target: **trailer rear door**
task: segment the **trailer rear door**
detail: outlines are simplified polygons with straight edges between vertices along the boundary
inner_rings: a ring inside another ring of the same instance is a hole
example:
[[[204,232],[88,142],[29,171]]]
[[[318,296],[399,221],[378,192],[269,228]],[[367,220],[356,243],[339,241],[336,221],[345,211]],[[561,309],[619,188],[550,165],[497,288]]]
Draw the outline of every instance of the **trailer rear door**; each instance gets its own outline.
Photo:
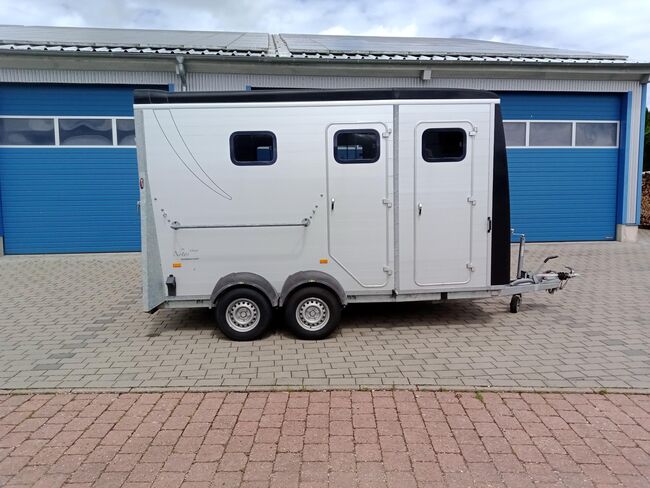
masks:
[[[335,124],[328,127],[327,133],[328,147],[327,168],[328,174],[329,256],[363,287],[370,288],[383,287],[391,283],[390,230],[392,204],[389,200],[388,163],[389,147],[388,126],[382,123],[365,123],[361,124]]]

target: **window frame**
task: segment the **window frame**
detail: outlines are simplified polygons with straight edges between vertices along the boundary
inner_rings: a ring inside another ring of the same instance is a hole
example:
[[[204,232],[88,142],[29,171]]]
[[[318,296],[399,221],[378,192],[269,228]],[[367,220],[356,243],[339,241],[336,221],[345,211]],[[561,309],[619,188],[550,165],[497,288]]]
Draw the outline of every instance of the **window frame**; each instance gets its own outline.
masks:
[[[54,121],[54,133],[55,139],[53,145],[0,145],[1,148],[44,148],[89,149],[114,148],[131,149],[136,148],[136,145],[118,145],[116,121],[124,119],[130,120],[134,120],[134,116],[112,116],[90,115],[63,115],[59,116],[47,115],[4,115],[0,114],[0,119],[48,119]],[[102,119],[111,121],[112,139],[112,144],[108,145],[62,145],[60,142],[59,119]]]
[[[423,129],[420,139],[420,155],[423,160],[428,163],[460,162],[466,159],[467,155],[468,137],[468,132],[464,128],[456,126],[451,126],[447,127],[431,127]],[[427,131],[446,131],[461,132],[463,135],[463,151],[461,156],[455,157],[427,158],[424,153],[425,146],[424,141],[424,136]]]
[[[526,123],[526,146],[509,146],[506,140],[506,147],[510,149],[616,149],[620,148],[621,126],[621,121],[617,120],[595,120],[591,119],[587,120],[568,119],[562,120],[532,120],[510,119],[503,119],[504,123]],[[565,146],[534,146],[530,144],[530,123],[570,123],[572,127],[571,141],[571,145]],[[588,124],[615,124],[616,128],[616,145],[610,146],[581,146],[576,144],[576,136],[577,132],[576,125],[581,123]]]
[[[375,129],[351,128],[353,129],[341,129],[336,131],[333,136],[333,155],[336,162],[343,165],[354,164],[372,164],[377,162],[381,157],[381,137],[378,131]],[[339,159],[337,152],[338,145],[337,144],[337,137],[341,134],[350,133],[357,134],[361,133],[366,134],[371,134],[375,136],[377,145],[377,153],[374,159],[369,158],[344,160]]]
[[[255,131],[236,131],[230,134],[229,141],[230,160],[234,165],[243,167],[250,166],[269,166],[275,164],[278,156],[277,139],[274,132],[266,130],[259,130]],[[272,139],[272,159],[268,161],[240,161],[235,158],[234,145],[234,139],[238,136],[245,136],[248,135],[270,135]]]
[[[52,126],[54,145],[57,145],[59,140],[58,127],[58,123],[50,116],[4,116],[0,115],[0,119],[28,120],[46,120],[52,122]],[[54,146],[51,144],[0,144],[0,147],[7,148],[47,148]]]

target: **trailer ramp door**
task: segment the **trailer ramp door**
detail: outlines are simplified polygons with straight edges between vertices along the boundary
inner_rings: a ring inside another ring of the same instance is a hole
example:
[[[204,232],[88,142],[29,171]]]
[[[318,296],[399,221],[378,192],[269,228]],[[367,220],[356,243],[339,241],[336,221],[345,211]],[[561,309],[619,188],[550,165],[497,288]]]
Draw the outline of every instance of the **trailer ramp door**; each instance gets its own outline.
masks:
[[[364,123],[360,124],[336,124],[328,126],[327,135],[328,145],[327,167],[328,179],[329,251],[331,258],[343,268],[361,286],[371,288],[384,287],[391,283],[391,271],[389,267],[389,224],[392,205],[388,200],[387,127],[381,123]]]

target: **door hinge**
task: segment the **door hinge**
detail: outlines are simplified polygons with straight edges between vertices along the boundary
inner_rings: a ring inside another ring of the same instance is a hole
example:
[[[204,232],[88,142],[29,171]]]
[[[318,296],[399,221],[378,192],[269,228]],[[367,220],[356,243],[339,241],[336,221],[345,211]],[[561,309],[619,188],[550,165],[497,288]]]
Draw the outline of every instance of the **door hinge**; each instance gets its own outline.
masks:
[[[386,198],[383,198],[381,202],[389,208],[393,207],[392,206],[392,201]]]
[[[392,133],[392,129],[390,128],[388,128],[387,131],[383,132],[382,135],[383,138],[387,138],[390,137],[391,133]]]
[[[468,263],[467,262],[466,267],[470,272],[473,272],[475,268],[474,267],[472,263]]]
[[[384,272],[389,275],[389,276],[393,274],[393,272],[392,268],[388,266],[384,266],[383,269]]]
[[[469,205],[475,206],[477,202],[473,197],[467,197],[467,202],[471,204]]]

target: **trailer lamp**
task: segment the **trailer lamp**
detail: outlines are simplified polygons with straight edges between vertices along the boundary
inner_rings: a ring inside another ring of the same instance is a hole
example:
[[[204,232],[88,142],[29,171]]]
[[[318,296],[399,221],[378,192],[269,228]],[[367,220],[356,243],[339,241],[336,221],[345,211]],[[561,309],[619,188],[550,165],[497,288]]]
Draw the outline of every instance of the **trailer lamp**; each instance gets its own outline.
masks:
[[[172,264],[172,268],[180,268],[182,267],[182,263],[178,262],[176,262]]]
[[[329,262],[329,260],[327,259],[320,259],[320,264],[328,264]]]

